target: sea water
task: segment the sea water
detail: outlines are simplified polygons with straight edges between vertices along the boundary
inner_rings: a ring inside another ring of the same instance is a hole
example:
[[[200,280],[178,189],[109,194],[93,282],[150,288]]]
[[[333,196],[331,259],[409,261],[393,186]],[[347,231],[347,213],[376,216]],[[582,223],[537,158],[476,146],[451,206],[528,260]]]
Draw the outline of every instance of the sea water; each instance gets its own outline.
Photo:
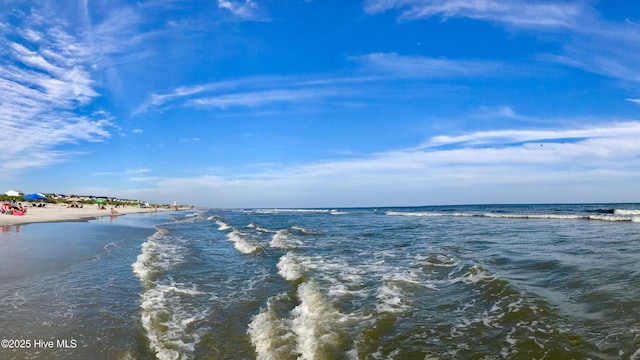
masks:
[[[0,359],[580,359],[640,359],[640,212],[640,204],[597,204],[593,205],[491,205],[394,208],[314,209],[203,209],[187,212],[130,215],[87,222],[34,224],[3,228],[0,240]]]

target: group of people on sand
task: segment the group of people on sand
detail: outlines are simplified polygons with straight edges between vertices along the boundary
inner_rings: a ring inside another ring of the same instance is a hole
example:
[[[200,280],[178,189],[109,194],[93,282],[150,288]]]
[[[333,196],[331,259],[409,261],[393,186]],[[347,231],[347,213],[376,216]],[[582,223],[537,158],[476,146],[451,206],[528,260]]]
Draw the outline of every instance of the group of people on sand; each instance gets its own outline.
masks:
[[[9,201],[11,202],[3,202],[0,206],[0,213],[4,214],[13,215],[19,216],[24,215],[27,213],[27,207],[25,207],[20,203],[19,203],[14,200]]]

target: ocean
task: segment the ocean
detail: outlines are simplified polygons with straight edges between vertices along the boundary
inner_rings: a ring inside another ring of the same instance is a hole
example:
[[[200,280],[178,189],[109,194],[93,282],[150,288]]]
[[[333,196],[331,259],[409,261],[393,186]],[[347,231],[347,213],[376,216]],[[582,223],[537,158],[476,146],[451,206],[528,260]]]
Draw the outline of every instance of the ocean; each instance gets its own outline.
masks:
[[[50,223],[3,227],[0,238],[0,359],[489,359],[640,359],[640,204],[494,205],[332,209],[197,209],[192,211],[104,217],[87,222]]]

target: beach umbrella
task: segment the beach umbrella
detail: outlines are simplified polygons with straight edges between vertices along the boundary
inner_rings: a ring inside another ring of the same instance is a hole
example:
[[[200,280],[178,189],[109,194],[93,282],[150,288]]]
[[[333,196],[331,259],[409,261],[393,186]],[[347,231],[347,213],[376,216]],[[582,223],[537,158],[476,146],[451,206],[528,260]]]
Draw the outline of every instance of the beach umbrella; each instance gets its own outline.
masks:
[[[34,193],[32,194],[30,194],[23,196],[23,200],[33,201],[42,200],[46,200],[46,196],[41,195],[43,194]]]
[[[97,198],[96,201],[98,203],[102,203],[106,201],[106,199],[102,198]]]

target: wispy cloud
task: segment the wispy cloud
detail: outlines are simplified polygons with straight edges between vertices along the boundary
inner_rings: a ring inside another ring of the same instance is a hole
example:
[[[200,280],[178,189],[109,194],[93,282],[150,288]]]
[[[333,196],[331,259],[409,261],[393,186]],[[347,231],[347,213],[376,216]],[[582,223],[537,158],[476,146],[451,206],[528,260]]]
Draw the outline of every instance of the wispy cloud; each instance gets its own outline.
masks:
[[[109,114],[102,112],[91,112],[84,108],[99,95],[89,69],[91,65],[89,52],[84,44],[64,31],[62,25],[44,18],[35,12],[23,17],[21,27],[6,25],[0,29],[0,44],[4,49],[0,67],[0,142],[0,171],[12,171],[24,168],[44,166],[63,161],[74,155],[73,151],[63,151],[59,149],[61,145],[86,141],[101,141],[110,136],[109,129],[112,125]]]
[[[538,59],[558,63],[621,80],[640,83],[640,75],[636,65],[640,60],[640,26],[630,21],[616,22],[607,21],[599,17],[596,11],[588,3],[576,1],[570,2],[490,0],[483,1],[462,0],[367,0],[363,7],[367,13],[372,14],[389,11],[400,11],[399,19],[408,21],[431,18],[438,16],[444,20],[461,17],[488,22],[514,29],[546,34],[544,41],[558,41],[562,46],[562,50],[554,54],[540,54]]]
[[[518,1],[504,0],[489,0],[483,1],[465,0],[370,0],[365,2],[364,8],[367,13],[378,13],[394,9],[400,11],[400,18],[408,20],[440,16],[444,19],[452,17],[464,17],[501,23],[518,27],[531,28],[547,27],[552,28],[572,28],[582,19],[591,12],[579,3]]]
[[[222,95],[191,100],[186,103],[187,106],[204,107],[214,107],[222,109],[226,109],[232,107],[254,107],[277,103],[295,103],[306,100],[315,99],[319,99],[337,95],[337,91],[329,89],[303,89],[299,90],[285,89],[275,89],[271,90]]]
[[[269,20],[265,11],[256,1],[250,0],[241,1],[235,0],[218,0],[218,7],[229,11],[236,17],[242,20],[263,21]]]
[[[422,78],[448,78],[475,77],[485,75],[495,74],[507,66],[498,62],[484,61],[456,60],[418,56],[405,56],[394,53],[374,53],[361,56],[351,57],[351,60],[361,63],[367,70],[373,71],[379,74],[392,75],[396,78],[399,77]]]
[[[157,179],[158,188],[138,189],[147,197],[163,195],[197,203],[210,202],[224,206],[310,206],[325,206],[380,205],[385,202],[390,205],[465,202],[491,202],[494,196],[509,193],[516,202],[519,194],[535,191],[539,196],[538,201],[587,201],[595,199],[584,198],[585,189],[596,190],[606,184],[621,187],[621,191],[628,191],[629,178],[637,178],[637,169],[640,165],[640,122],[631,121],[562,130],[504,130],[451,135],[440,135],[430,138],[421,146],[411,149],[402,149],[339,160],[310,163],[290,167],[273,165],[261,171],[244,173],[221,172],[187,178],[171,178]],[[580,187],[581,198],[571,198],[574,187]],[[442,144],[456,144],[451,148],[442,148]],[[370,202],[372,192],[376,194],[375,203]],[[338,198],[344,198],[344,204],[334,203]],[[264,194],[260,199],[255,198],[255,193]],[[519,196],[526,201],[532,201],[526,196]]]
[[[332,79],[324,81],[315,81],[307,78],[276,76],[266,76],[264,77],[249,77],[228,81],[216,82],[186,87],[178,87],[172,92],[164,94],[152,94],[133,114],[139,114],[154,110],[166,110],[174,108],[189,107],[203,109],[217,109],[224,110],[232,108],[240,108],[266,106],[273,104],[296,104],[306,101],[328,99],[346,95],[352,90],[339,79]]]
[[[339,99],[344,100],[365,95],[369,86],[399,79],[421,81],[427,79],[481,78],[499,74],[503,75],[510,73],[507,65],[498,62],[482,61],[439,59],[419,56],[405,56],[394,53],[375,53],[347,58],[358,66],[354,73],[349,76],[321,75],[293,76],[267,76],[249,77],[198,85],[178,87],[171,92],[163,94],[151,94],[147,100],[136,109],[133,115],[155,110],[166,110],[179,107],[212,108],[225,110],[230,108],[267,106],[273,104],[296,104],[313,100]]]
[[[582,142],[595,139],[615,139],[640,137],[640,122],[624,122],[622,123],[615,123],[605,126],[577,129],[535,130],[500,130],[476,132],[462,135],[452,136],[446,135],[436,136],[421,145],[421,148],[429,148],[453,144],[471,146],[492,144],[497,145],[531,143],[535,145],[546,143],[569,142]]]

